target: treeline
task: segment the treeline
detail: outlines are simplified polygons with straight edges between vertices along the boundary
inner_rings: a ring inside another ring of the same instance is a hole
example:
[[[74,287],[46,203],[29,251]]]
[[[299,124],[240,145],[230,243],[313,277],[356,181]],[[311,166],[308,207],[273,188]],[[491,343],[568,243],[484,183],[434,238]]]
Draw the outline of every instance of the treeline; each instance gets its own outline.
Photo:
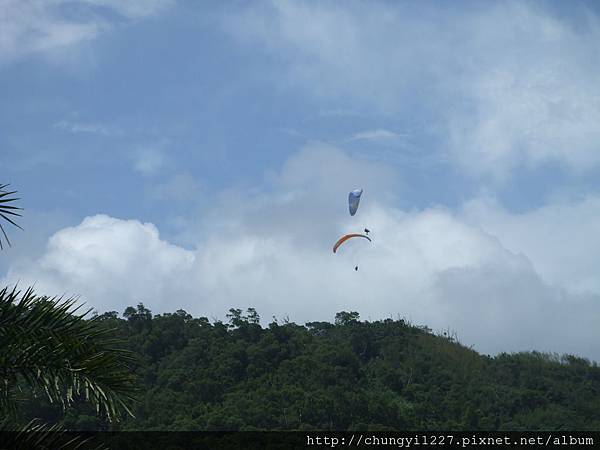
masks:
[[[141,304],[135,308],[129,306],[121,318],[115,311],[101,315],[102,322],[139,357],[135,369],[139,387],[133,417],[127,417],[120,423],[108,423],[85,402],[78,402],[64,411],[40,397],[27,401],[22,410],[23,422],[35,417],[76,430],[489,430],[600,430],[600,368],[587,360],[569,355],[561,356],[536,353],[501,354],[492,358],[466,348],[449,336],[435,335],[427,328],[413,326],[403,320],[361,321],[357,312],[339,312],[333,323],[315,322],[302,325],[274,320],[263,328],[256,310],[231,309],[225,323],[192,316],[181,310],[171,314],[154,315]]]

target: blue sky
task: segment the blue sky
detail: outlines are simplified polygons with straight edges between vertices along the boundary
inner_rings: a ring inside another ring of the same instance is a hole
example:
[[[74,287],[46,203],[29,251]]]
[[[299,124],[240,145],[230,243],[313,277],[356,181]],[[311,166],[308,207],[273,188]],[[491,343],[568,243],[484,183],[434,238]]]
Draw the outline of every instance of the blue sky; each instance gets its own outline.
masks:
[[[437,330],[454,330],[463,342],[485,352],[531,350],[571,352],[599,360],[600,282],[596,274],[600,263],[600,83],[600,25],[597,6],[590,2],[485,2],[200,2],[168,0],[0,0],[0,164],[3,182],[9,182],[22,194],[24,232],[10,229],[13,246],[1,253],[0,268],[5,283],[35,284],[40,293],[76,295],[99,311],[118,310],[142,301],[156,313],[183,308],[196,315],[221,318],[230,307],[256,307],[264,318],[289,316],[293,321],[330,320],[338,310],[358,310],[364,319],[404,317]],[[331,255],[331,245],[340,234],[367,226],[373,231],[373,246],[352,245],[344,255]],[[347,216],[346,193],[359,186],[366,189],[358,216]]]

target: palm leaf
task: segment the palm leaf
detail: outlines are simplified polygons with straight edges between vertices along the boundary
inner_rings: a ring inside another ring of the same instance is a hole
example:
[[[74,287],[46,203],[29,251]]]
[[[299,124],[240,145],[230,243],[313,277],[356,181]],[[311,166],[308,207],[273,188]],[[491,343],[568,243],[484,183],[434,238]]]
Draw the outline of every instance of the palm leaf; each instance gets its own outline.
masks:
[[[60,424],[48,424],[43,422],[38,419],[34,419],[24,425],[14,422],[10,417],[0,418],[0,448],[25,448],[48,449],[56,449],[67,450],[85,448],[93,448],[90,446],[92,437],[84,434],[66,432]],[[106,446],[101,445],[94,447],[98,450],[107,450]]]
[[[100,413],[112,421],[119,420],[123,414],[132,415],[131,406],[134,401],[135,387],[131,368],[137,362],[132,353],[121,348],[122,342],[112,337],[114,333],[96,318],[86,319],[90,311],[79,313],[74,298],[65,300],[36,295],[31,287],[21,294],[16,287],[11,290],[4,288],[0,291],[0,409],[8,413],[14,408],[15,387],[21,379],[36,392],[44,393],[51,402],[57,402],[66,407],[81,397],[91,402]]]
[[[4,189],[10,185],[8,184],[0,184],[0,216],[3,220],[20,229],[23,228],[8,216],[21,217],[21,213],[16,212],[23,209],[12,205],[13,202],[21,199],[19,197],[10,197],[18,192],[16,191],[8,191]],[[7,234],[1,222],[0,224],[0,250],[3,249],[2,236],[10,247],[11,244]]]

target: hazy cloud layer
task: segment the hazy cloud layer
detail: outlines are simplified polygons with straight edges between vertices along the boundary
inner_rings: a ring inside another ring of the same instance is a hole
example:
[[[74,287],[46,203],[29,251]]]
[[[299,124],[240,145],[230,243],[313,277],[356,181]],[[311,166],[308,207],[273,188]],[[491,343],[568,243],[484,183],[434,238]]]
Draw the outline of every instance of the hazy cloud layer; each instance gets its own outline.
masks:
[[[77,122],[66,120],[61,120],[53,125],[54,128],[65,132],[76,134],[83,133],[88,134],[108,136],[114,136],[119,134],[116,130],[112,130],[107,126],[99,123],[85,122]]]
[[[600,63],[597,44],[600,40],[600,30],[597,17],[581,7],[579,20],[574,22],[534,3],[502,2],[463,9],[448,9],[436,3],[345,2],[342,9],[336,3],[273,1],[261,7],[252,6],[240,15],[228,15],[225,22],[233,35],[260,44],[266,52],[276,55],[287,69],[287,77],[272,80],[289,88],[300,87],[318,98],[336,99],[340,102],[402,117],[420,117],[422,127],[440,132],[445,146],[440,152],[450,154],[457,165],[475,175],[492,175],[499,180],[506,180],[515,167],[531,168],[558,162],[577,172],[599,167],[600,84],[596,81]]]
[[[382,141],[393,140],[402,136],[392,131],[381,129],[377,129],[375,130],[370,130],[357,133],[352,136],[349,140],[352,141],[362,140],[371,141]]]
[[[151,176],[157,174],[164,166],[166,162],[166,157],[163,151],[157,148],[148,147],[150,148],[142,148],[132,153],[133,163],[133,169],[137,172],[144,176]]]
[[[540,275],[548,282],[554,285],[568,287],[569,290],[583,294],[588,293],[600,294],[600,282],[597,269],[600,265],[600,255],[597,251],[600,247],[600,197],[596,195],[589,195],[579,199],[558,199],[553,202],[530,211],[517,214],[511,213],[491,199],[479,199],[467,203],[464,208],[465,217],[469,222],[479,225],[487,232],[499,238],[505,247],[516,253],[525,254],[533,263]]]
[[[40,53],[51,52],[95,38],[98,34],[111,28],[111,22],[103,13],[110,12],[128,20],[140,19],[157,13],[174,3],[173,0],[7,0],[0,0],[0,63],[11,61],[31,53]]]
[[[339,310],[358,310],[366,320],[402,316],[435,329],[456,331],[463,342],[485,352],[537,349],[580,353],[600,360],[598,350],[592,345],[600,336],[593,325],[600,315],[598,295],[579,295],[569,291],[570,271],[558,277],[544,266],[535,249],[514,245],[509,236],[495,235],[492,225],[509,230],[505,223],[520,220],[497,208],[484,214],[491,221],[479,227],[477,211],[494,205],[473,203],[462,216],[441,207],[415,211],[402,211],[390,206],[385,193],[394,188],[393,176],[385,166],[352,158],[335,147],[316,145],[306,147],[287,161],[279,172],[271,175],[270,190],[224,192],[195,228],[196,244],[192,252],[161,240],[154,225],[100,215],[86,218],[81,224],[61,230],[50,238],[45,255],[35,261],[14,265],[5,281],[26,285],[35,282],[39,292],[79,294],[98,310],[122,309],[141,300],[156,312],[183,308],[194,314],[221,317],[229,307],[256,307],[264,317],[289,315],[293,321],[328,320]],[[351,241],[334,256],[330,246],[343,232],[360,231],[366,225],[372,230],[373,244],[363,240]],[[355,179],[366,189],[358,215],[350,218],[344,198]],[[536,233],[535,213],[531,223],[523,222],[523,231]]]

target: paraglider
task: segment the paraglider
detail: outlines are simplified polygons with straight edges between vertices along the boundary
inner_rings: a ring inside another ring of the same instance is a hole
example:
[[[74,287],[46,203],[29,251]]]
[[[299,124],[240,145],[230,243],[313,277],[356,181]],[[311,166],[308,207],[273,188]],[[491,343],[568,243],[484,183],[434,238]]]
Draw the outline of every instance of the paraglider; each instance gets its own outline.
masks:
[[[363,193],[363,188],[352,190],[348,195],[348,202],[349,212],[351,216],[355,215],[358,209],[360,199]],[[352,233],[346,234],[339,238],[337,242],[333,245],[333,253],[336,253],[338,249],[343,243],[352,238],[360,237],[366,239],[370,242],[372,242],[371,238],[367,235],[371,232],[368,228],[364,228],[364,234],[356,233]],[[357,263],[354,268],[355,272],[359,270],[359,267]]]
[[[360,237],[364,238],[372,242],[371,238],[363,234],[353,233],[348,234],[344,235],[334,244],[333,249],[333,253],[336,253],[338,249],[343,243],[352,238],[359,237]]]
[[[348,196],[349,212],[352,217],[356,214],[359,204],[361,196],[363,192],[363,189],[356,189],[352,191],[351,191]]]

